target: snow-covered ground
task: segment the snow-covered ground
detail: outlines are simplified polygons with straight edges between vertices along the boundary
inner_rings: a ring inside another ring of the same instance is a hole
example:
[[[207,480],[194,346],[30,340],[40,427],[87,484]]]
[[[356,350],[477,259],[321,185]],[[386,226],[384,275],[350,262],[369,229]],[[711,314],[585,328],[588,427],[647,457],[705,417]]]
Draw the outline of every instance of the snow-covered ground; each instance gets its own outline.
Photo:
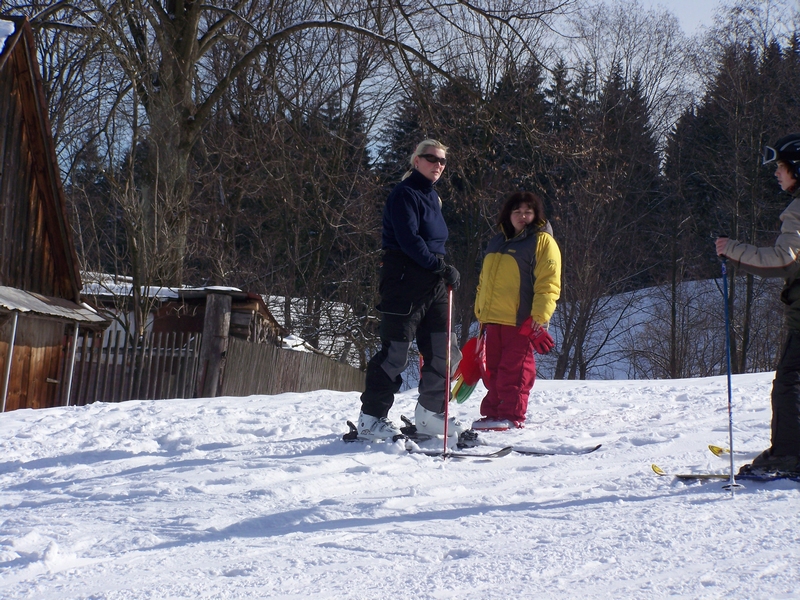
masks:
[[[12,412],[0,416],[0,597],[5,599],[330,598],[702,598],[800,598],[800,484],[789,482],[747,485],[733,497],[719,483],[682,483],[652,474],[654,461],[666,470],[727,470],[728,460],[712,456],[706,445],[728,445],[727,389],[725,377],[682,381],[538,381],[531,399],[526,430],[486,435],[490,443],[565,448],[604,444],[596,453],[577,457],[532,457],[513,454],[497,460],[447,460],[406,454],[398,444],[344,444],[339,438],[358,411],[358,394],[325,391],[274,396],[97,404],[85,407]],[[733,377],[736,462],[743,463],[768,446],[770,373]],[[391,416],[413,412],[414,390],[400,395]],[[478,416],[477,396],[453,409],[468,420]]]

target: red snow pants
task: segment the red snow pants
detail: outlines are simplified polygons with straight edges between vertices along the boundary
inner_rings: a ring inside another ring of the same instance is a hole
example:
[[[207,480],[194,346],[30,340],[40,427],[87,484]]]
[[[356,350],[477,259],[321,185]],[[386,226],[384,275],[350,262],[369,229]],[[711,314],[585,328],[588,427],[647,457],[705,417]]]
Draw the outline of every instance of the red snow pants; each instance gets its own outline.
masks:
[[[536,367],[533,348],[529,337],[519,334],[519,327],[506,325],[486,324],[485,329],[486,374],[483,379],[488,392],[482,401],[480,409],[481,415],[493,419],[510,420],[520,424],[525,421],[530,391],[535,383]]]

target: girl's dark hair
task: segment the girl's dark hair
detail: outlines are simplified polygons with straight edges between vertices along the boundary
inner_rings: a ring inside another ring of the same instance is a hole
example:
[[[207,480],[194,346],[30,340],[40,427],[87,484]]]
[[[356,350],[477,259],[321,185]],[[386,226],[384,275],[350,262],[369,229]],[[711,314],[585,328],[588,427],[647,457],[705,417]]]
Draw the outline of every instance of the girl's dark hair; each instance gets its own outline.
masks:
[[[515,231],[510,219],[511,213],[523,204],[529,205],[534,212],[534,218],[528,227],[539,227],[545,223],[546,219],[543,200],[537,195],[531,192],[523,191],[513,192],[505,201],[498,216],[498,224],[509,239],[515,235]]]

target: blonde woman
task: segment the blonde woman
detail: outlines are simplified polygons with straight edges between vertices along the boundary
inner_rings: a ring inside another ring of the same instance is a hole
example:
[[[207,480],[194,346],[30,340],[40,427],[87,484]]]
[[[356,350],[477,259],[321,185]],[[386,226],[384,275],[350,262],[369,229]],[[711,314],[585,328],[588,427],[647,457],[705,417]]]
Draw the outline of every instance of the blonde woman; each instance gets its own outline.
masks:
[[[415,423],[419,432],[432,435],[441,435],[444,431],[444,401],[447,340],[447,287],[458,288],[459,272],[445,261],[448,231],[441,212],[441,202],[434,186],[446,167],[447,147],[435,140],[428,139],[419,144],[410,158],[411,168],[389,195],[383,212],[382,241],[383,256],[380,274],[380,302],[377,307],[381,314],[380,335],[382,347],[370,360],[367,369],[365,389],[361,396],[362,407],[358,422],[358,438],[367,440],[389,439],[401,434],[400,429],[387,417],[402,383],[401,375],[407,365],[410,346],[415,337],[424,362],[420,376],[418,405],[415,410]],[[448,433],[456,437],[467,428],[459,421],[451,416],[448,422]],[[453,372],[460,359],[458,347],[451,342],[451,368]]]

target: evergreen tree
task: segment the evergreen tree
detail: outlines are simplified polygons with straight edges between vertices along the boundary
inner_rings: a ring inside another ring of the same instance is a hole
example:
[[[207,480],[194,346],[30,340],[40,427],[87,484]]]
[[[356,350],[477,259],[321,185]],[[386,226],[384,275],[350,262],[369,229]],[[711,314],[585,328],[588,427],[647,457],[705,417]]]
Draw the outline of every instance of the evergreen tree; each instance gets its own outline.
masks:
[[[568,122],[569,128],[554,133],[554,147],[563,150],[553,161],[552,196],[558,199],[558,224],[564,269],[562,302],[556,317],[562,337],[555,369],[556,378],[585,378],[591,365],[601,366],[610,340],[621,333],[607,323],[606,317],[611,296],[637,288],[650,280],[647,252],[655,208],[659,200],[658,156],[646,106],[637,81],[625,82],[620,68],[614,67],[599,92],[594,93],[590,71],[585,68],[578,76],[572,88],[569,119],[559,118],[560,123]]]
[[[753,45],[729,44],[721,54],[714,81],[700,103],[682,116],[668,144],[665,171],[673,202],[682,204],[683,212],[690,220],[695,243],[683,245],[681,259],[689,276],[703,277],[716,276],[719,271],[718,261],[713,260],[712,236],[725,235],[760,246],[771,245],[779,228],[778,216],[786,204],[772,175],[772,170],[763,167],[759,158],[764,145],[797,128],[799,116],[796,44],[785,50],[773,40],[762,49]],[[732,365],[735,372],[745,372],[752,366],[749,359],[752,352],[755,302],[761,283],[750,275],[744,276],[742,288],[734,267],[730,281],[729,298],[733,329],[732,344]],[[672,235],[680,235],[682,231],[674,230]]]

